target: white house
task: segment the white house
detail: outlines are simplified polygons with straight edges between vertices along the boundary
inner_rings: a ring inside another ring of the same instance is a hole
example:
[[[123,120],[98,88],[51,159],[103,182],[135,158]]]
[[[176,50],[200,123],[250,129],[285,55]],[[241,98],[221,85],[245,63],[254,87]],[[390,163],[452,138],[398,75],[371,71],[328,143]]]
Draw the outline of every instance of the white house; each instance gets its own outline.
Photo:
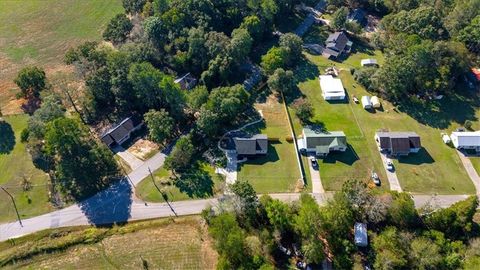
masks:
[[[373,96],[370,101],[371,101],[372,107],[376,109],[382,108],[380,107],[382,106],[378,97],[377,96]]]
[[[377,60],[375,59],[362,59],[361,61],[361,65],[362,67],[367,66],[378,66]]]
[[[340,79],[336,78],[335,77],[334,79],[332,75],[320,75],[319,77],[320,85],[322,92],[322,96],[323,96],[325,100],[344,100],[345,98],[345,90],[342,83]]]
[[[474,150],[478,152],[480,152],[480,134],[479,130],[474,132],[452,132],[451,136],[450,136],[452,143],[453,144],[455,148],[465,150]]]

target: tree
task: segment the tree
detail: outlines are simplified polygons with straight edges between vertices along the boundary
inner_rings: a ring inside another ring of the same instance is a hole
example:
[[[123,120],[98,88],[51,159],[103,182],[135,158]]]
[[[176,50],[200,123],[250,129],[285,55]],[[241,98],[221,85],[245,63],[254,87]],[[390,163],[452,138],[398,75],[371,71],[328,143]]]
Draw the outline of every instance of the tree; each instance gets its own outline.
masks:
[[[115,44],[118,44],[126,40],[128,35],[132,29],[133,25],[124,13],[121,14],[117,14],[114,18],[112,18],[107,27],[103,33],[103,38],[108,41],[110,41]]]
[[[294,108],[296,116],[297,116],[303,124],[308,123],[313,116],[314,114],[313,106],[310,103],[310,102],[303,98],[297,98],[293,103],[292,107]]]
[[[240,26],[240,28],[246,29],[254,41],[258,42],[262,39],[264,31],[264,24],[256,15],[252,15],[244,18]]]
[[[250,52],[252,46],[253,40],[247,30],[242,28],[238,28],[233,30],[228,50],[229,55],[235,63],[239,64],[243,62]]]
[[[32,117],[28,121],[28,125],[29,137],[37,139],[43,139],[45,132],[46,125],[51,121],[58,118],[64,116],[65,108],[62,106],[60,98],[57,96],[52,94],[44,98],[40,108],[33,113]]]
[[[263,206],[264,207],[269,221],[274,227],[277,230],[281,233],[285,233],[293,228],[292,220],[293,222],[293,216],[291,208],[288,204],[284,203],[277,199],[273,199],[269,198]]]
[[[411,244],[411,254],[413,265],[415,269],[423,270],[434,269],[441,269],[442,267],[443,260],[440,248],[439,246],[429,239],[424,237],[418,237],[413,240]]]
[[[480,51],[480,15],[478,15],[472,20],[470,24],[461,30],[458,36],[458,40],[464,43],[469,50],[473,52],[479,53]]]
[[[148,62],[142,63],[136,63],[130,66],[128,77],[129,82],[131,83],[136,96],[136,100],[142,100],[147,108],[152,108],[157,109],[163,107],[165,104],[165,93],[161,90],[160,84],[165,74],[164,74],[155,68]]]
[[[145,122],[149,130],[149,136],[155,143],[165,144],[165,141],[172,137],[172,133],[174,132],[174,126],[175,124],[173,119],[163,108],[159,111],[151,110],[144,115]]]
[[[46,75],[43,69],[35,66],[28,66],[21,69],[14,80],[14,81],[21,90],[21,93],[24,98],[38,97],[41,91],[46,88]]]
[[[279,42],[280,46],[286,48],[288,53],[288,65],[292,65],[297,62],[298,62],[302,55],[302,46],[303,42],[301,38],[297,35],[292,33],[286,33],[280,37],[280,41]]]
[[[387,219],[391,224],[404,229],[413,228],[417,225],[419,221],[419,217],[413,201],[409,194],[405,193],[398,193],[394,192],[392,195],[392,201],[388,210],[388,217]]]
[[[204,105],[200,110],[199,113],[199,117],[196,122],[196,125],[199,132],[209,137],[213,137],[218,134],[221,130],[221,124],[222,119],[220,115],[212,110],[207,109]]]
[[[122,0],[122,3],[124,8],[127,13],[139,13],[143,10],[143,6],[146,4],[147,0]]]
[[[164,166],[167,170],[171,170],[175,172],[179,172],[187,168],[191,163],[191,161],[195,152],[195,149],[192,143],[190,135],[186,135],[179,138],[176,143],[171,153],[165,160]]]
[[[408,242],[407,244],[408,239],[400,235],[396,228],[392,227],[389,227],[373,239],[373,248],[376,254],[374,265],[375,269],[385,270],[396,269],[400,269],[407,268],[408,264],[407,255],[409,253]]]
[[[371,192],[367,185],[364,181],[353,179],[349,179],[343,184],[342,189],[342,193],[350,204],[350,208],[356,215],[356,219],[361,221],[366,222],[373,224],[377,224],[385,220],[387,213],[387,205],[381,200]]]
[[[349,13],[348,8],[344,7],[342,7],[337,10],[337,12],[336,10],[332,17],[331,26],[336,30],[340,30],[345,28],[345,25],[347,21],[348,11]]]
[[[89,120],[99,119],[103,119],[107,115],[114,111],[115,107],[115,96],[112,91],[111,79],[109,71],[106,67],[101,67],[88,75],[85,82],[87,91],[87,106],[89,111],[88,115],[91,119]]]
[[[111,151],[107,149],[104,145],[98,144],[90,135],[87,128],[83,126],[77,121],[72,119],[61,117],[52,121],[47,124],[45,135],[45,150],[49,157],[54,157],[55,165],[55,184],[59,186],[60,190],[78,200],[85,198],[108,186],[118,175],[119,171]]]
[[[371,79],[373,75],[379,70],[375,67],[363,67],[359,69],[355,69],[353,76],[355,80],[367,89],[370,90],[374,90],[373,87]]]
[[[209,96],[209,100],[206,104],[205,108],[214,112],[220,117],[222,123],[226,123],[230,122],[238,117],[246,108],[248,104],[250,95],[244,88],[243,85],[238,84],[230,87],[219,87],[212,90]]]
[[[237,214],[237,218],[241,224],[254,224],[256,220],[257,210],[259,204],[258,199],[256,193],[251,184],[246,181],[238,180],[234,184],[230,185],[230,190],[236,195],[237,199],[236,206],[235,204]]]
[[[209,94],[208,90],[205,86],[199,85],[198,85],[188,93],[187,98],[187,103],[188,107],[195,111],[199,111],[202,105],[206,103],[208,100]]]
[[[265,73],[270,74],[272,74],[276,69],[280,68],[284,68],[287,66],[288,58],[288,52],[286,48],[284,47],[272,47],[266,54],[261,57],[261,66],[265,72]]]
[[[276,69],[274,73],[270,76],[269,77],[267,82],[270,89],[278,92],[282,92],[286,95],[288,96],[292,94],[296,89],[296,84],[295,84],[293,72],[289,70],[286,71],[280,68]]]

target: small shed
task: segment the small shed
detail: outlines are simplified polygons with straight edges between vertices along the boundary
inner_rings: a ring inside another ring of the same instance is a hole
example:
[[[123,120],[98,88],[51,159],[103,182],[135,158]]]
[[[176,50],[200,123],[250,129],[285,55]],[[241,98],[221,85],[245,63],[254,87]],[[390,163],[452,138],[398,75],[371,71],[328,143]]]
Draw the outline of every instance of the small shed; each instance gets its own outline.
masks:
[[[365,223],[361,223],[357,222],[354,226],[354,237],[355,245],[359,246],[360,247],[366,247],[368,244],[367,226]]]
[[[361,61],[361,65],[362,67],[367,66],[378,66],[378,63],[376,59],[362,59]]]
[[[371,101],[373,108],[377,109],[380,108],[382,107],[380,106],[382,106],[378,97],[377,96],[373,96],[371,99]]]
[[[363,108],[366,109],[372,109],[373,107],[371,100],[369,96],[362,96],[361,100]]]
[[[442,139],[445,144],[449,144],[451,143],[451,139],[449,135],[444,133],[442,135]]]

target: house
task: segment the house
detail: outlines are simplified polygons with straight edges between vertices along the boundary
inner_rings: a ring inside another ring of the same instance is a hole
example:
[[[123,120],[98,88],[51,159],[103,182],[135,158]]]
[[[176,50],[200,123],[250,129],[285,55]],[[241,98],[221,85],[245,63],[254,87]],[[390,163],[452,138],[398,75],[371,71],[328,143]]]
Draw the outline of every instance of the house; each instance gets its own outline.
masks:
[[[366,247],[368,244],[367,226],[365,223],[361,223],[357,222],[354,226],[354,237],[355,245],[359,246],[360,247]]]
[[[450,137],[452,143],[454,147],[460,150],[475,150],[476,152],[480,152],[480,131],[470,132],[462,132],[456,131],[452,133]]]
[[[262,134],[258,134],[250,137],[234,137],[233,140],[236,152],[238,156],[248,156],[263,155],[267,154],[268,150],[268,139],[267,135]]]
[[[189,90],[193,88],[196,84],[197,83],[197,79],[193,77],[189,72],[181,77],[177,78],[174,82],[178,84],[182,90]]]
[[[421,148],[421,143],[420,136],[413,132],[376,132],[375,136],[375,140],[381,152],[386,152],[392,155],[396,156],[403,155],[407,155],[410,153],[417,153]]]
[[[378,63],[376,59],[362,59],[361,61],[361,65],[362,67],[367,66],[365,67],[372,66],[378,66]]]
[[[305,127],[302,132],[302,138],[298,140],[298,143],[300,151],[310,153],[314,153],[318,156],[324,156],[328,155],[332,151],[340,151],[344,152],[347,148],[347,141],[346,136],[343,131],[337,131],[325,132],[318,130],[313,129],[309,127]]]
[[[347,19],[348,21],[357,23],[361,26],[365,26],[366,25],[368,21],[366,17],[366,14],[364,10],[360,8],[356,8],[351,11],[347,17]]]
[[[373,108],[378,109],[382,107],[380,106],[382,106],[378,97],[376,96],[372,96],[370,100]]]
[[[345,32],[341,31],[342,32],[336,32],[332,34],[330,34],[325,43],[325,47],[322,53],[323,56],[327,58],[331,58],[335,59],[342,55],[343,53],[348,54],[350,51],[353,43],[349,40]]]
[[[111,147],[116,145],[120,145],[126,141],[130,138],[131,133],[141,128],[143,124],[140,120],[135,117],[128,117],[120,122],[119,124],[115,125],[104,133],[103,134],[100,139],[104,143],[108,146]]]
[[[369,96],[362,96],[361,101],[362,105],[364,109],[368,110],[373,108],[373,105]]]
[[[320,75],[319,78],[320,86],[322,91],[322,95],[325,100],[344,100],[345,98],[345,91],[342,83],[340,79],[339,78],[335,78],[331,75]]]

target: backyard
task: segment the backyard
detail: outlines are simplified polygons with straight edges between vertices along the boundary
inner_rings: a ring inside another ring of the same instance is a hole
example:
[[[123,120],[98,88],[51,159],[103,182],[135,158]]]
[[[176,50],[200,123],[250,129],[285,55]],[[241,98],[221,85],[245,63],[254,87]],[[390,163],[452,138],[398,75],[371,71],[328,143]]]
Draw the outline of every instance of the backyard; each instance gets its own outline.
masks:
[[[25,218],[42,214],[53,210],[48,197],[49,188],[48,187],[49,182],[48,177],[44,172],[34,167],[31,158],[26,149],[26,145],[20,141],[20,133],[27,125],[28,115],[16,115],[2,118],[6,121],[0,123],[0,185],[4,186],[12,195],[14,198],[21,217]],[[2,209],[0,217],[0,222],[14,221],[17,217],[11,200],[3,190],[0,190],[0,209]]]
[[[178,179],[174,180],[171,179],[171,173],[162,167],[153,173],[155,184],[150,176],[141,181],[136,188],[136,192],[137,196],[146,201],[153,202],[165,202],[161,192],[166,194],[168,201],[177,201],[210,197],[223,192],[225,183],[223,176],[215,173],[215,169],[207,163],[199,162],[195,169],[181,175]]]
[[[57,229],[45,231],[34,234],[11,241],[0,243],[0,266],[11,259],[18,255],[15,265],[10,264],[1,269],[116,269],[120,268],[141,269],[215,269],[218,254],[213,248],[213,244],[200,217],[194,216],[174,219],[162,219],[140,222],[130,223],[124,226],[108,228],[89,228],[81,227]]]
[[[315,112],[313,122],[323,126],[328,130],[343,130],[347,136],[347,140],[351,147],[349,151],[345,153],[334,154],[319,162],[322,181],[326,190],[337,190],[341,187],[341,183],[350,177],[368,177],[370,169],[374,168],[382,180],[382,186],[388,184],[381,161],[376,144],[373,138],[376,131],[380,129],[388,129],[392,131],[413,131],[421,135],[423,148],[418,154],[393,161],[403,190],[414,193],[439,194],[469,194],[474,193],[474,188],[454,150],[442,143],[440,133],[446,129],[451,130],[464,120],[462,113],[470,114],[469,110],[462,109],[456,110],[457,118],[448,118],[448,113],[443,111],[454,111],[456,106],[463,106],[457,101],[463,97],[444,98],[438,105],[440,113],[431,112],[426,109],[422,112],[413,113],[407,105],[399,109],[388,102],[382,100],[383,109],[372,112],[365,111],[362,106],[351,102],[339,103],[330,103],[323,100],[317,76],[327,67],[335,66],[341,70],[340,77],[347,92],[347,97],[355,96],[360,97],[368,94],[366,90],[355,82],[349,71],[350,68],[359,68],[361,58],[376,58],[382,65],[383,59],[379,51],[357,50],[362,53],[354,53],[341,63],[331,61],[319,56],[305,54],[306,62],[298,71],[299,87],[301,91],[313,105]],[[297,119],[295,125],[296,133],[301,135],[301,126]]]
[[[238,179],[243,180],[248,180],[258,193],[294,192],[302,190],[298,183],[300,178],[300,174],[297,163],[296,155],[293,143],[286,140],[291,136],[290,130],[283,103],[280,103],[274,95],[269,95],[264,102],[255,104],[256,109],[262,111],[265,121],[253,127],[249,132],[266,134],[270,139],[268,151],[268,155],[252,158],[243,163],[239,164]]]
[[[71,82],[75,80],[73,70],[62,63],[65,53],[69,48],[87,40],[100,40],[102,32],[109,21],[114,15],[123,11],[121,0],[85,0],[81,1],[69,0],[58,1],[48,0],[43,1],[27,0],[18,1],[8,0],[0,2],[0,31],[1,35],[0,44],[0,65],[2,69],[2,76],[0,76],[0,106],[4,114],[20,113],[20,100],[15,100],[17,89],[13,81],[19,69],[27,65],[38,65],[46,70],[47,76],[52,84],[65,80]]]

